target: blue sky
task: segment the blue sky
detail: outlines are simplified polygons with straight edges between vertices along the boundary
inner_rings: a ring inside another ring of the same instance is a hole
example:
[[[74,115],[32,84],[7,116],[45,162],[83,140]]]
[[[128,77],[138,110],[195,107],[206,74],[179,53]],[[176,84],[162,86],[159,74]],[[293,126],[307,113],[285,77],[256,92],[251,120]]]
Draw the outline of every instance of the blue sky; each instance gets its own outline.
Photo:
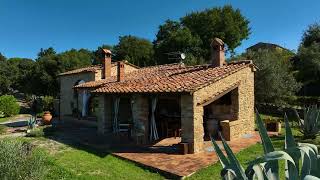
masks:
[[[116,0],[112,1],[102,0],[47,0],[43,1],[37,0],[0,0],[0,52],[7,57],[20,57],[35,58],[40,49],[52,46],[59,52],[74,48],[80,48],[95,49],[102,44],[117,44],[119,36],[126,35],[134,35],[152,40],[154,39],[159,25],[163,23],[166,19],[171,19],[176,20],[190,12],[202,10],[206,8],[221,6],[228,4],[240,9],[243,15],[249,19],[252,32],[248,40],[244,41],[241,46],[236,49],[236,53],[241,53],[245,48],[258,42],[270,42],[278,44],[290,49],[297,49],[303,32],[309,24],[316,22],[320,20],[320,1],[316,0],[301,1],[297,0],[231,0],[227,1],[223,0],[160,0],[156,1],[146,0]]]

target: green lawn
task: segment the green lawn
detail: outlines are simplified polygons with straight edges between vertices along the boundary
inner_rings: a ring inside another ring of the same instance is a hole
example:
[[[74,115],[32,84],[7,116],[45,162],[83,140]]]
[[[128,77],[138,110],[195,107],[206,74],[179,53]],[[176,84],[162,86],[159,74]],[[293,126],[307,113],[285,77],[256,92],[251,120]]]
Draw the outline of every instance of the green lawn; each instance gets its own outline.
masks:
[[[137,166],[133,163],[121,160],[111,155],[107,155],[104,157],[100,157],[96,155],[80,150],[73,149],[63,152],[59,153],[54,156],[50,156],[48,164],[49,168],[47,179],[88,179],[92,180],[109,179],[163,179],[163,177],[156,173],[149,172],[149,171]]]
[[[130,162],[120,159],[109,154],[102,157],[96,154],[72,148],[68,148],[68,149],[60,152],[54,155],[48,155],[48,164],[49,170],[47,179],[166,179],[159,174],[149,171]],[[263,150],[261,144],[256,144],[238,153],[237,157],[245,169],[248,164],[248,162],[263,154]],[[220,174],[221,166],[219,162],[206,168],[202,169],[186,179],[220,179]],[[282,149],[283,145],[283,137],[272,139],[273,143],[277,149]],[[284,176],[284,162],[280,162],[281,170],[280,174]]]
[[[8,117],[0,118],[0,123],[2,123],[8,121],[13,121],[17,119],[24,118],[28,118],[31,116],[28,114],[20,114],[10,117]]]
[[[37,141],[41,143],[48,144],[40,147],[47,151],[47,162],[48,168],[47,179],[115,179],[166,179],[162,175],[150,171],[131,162],[120,159],[109,154],[104,154],[93,152],[88,149],[84,150],[73,148],[67,145],[62,144],[58,146],[50,144],[49,140],[43,137],[31,138],[24,138],[21,138],[27,141]],[[236,155],[243,167],[246,168],[248,162],[263,154],[263,150],[261,144],[257,144],[251,146],[244,150],[243,150]],[[219,162],[206,168],[202,169],[186,179],[220,179],[221,166]],[[276,149],[283,149],[284,143],[284,136],[282,135],[271,139]],[[302,134],[295,128],[293,128],[293,133],[300,142],[302,139]],[[280,161],[281,179],[284,179],[284,162]],[[315,140],[320,144],[320,137]],[[284,128],[282,128],[282,134],[284,134]]]
[[[263,155],[263,150],[262,146],[259,142],[258,144],[254,145],[251,146],[244,150],[243,150],[236,154],[237,158],[245,169],[249,162],[253,160],[259,156]],[[206,168],[202,169],[191,176],[186,179],[188,179],[192,180],[193,179],[220,179],[220,172],[222,168],[222,167],[219,162],[215,164],[210,166]],[[277,150],[282,149],[283,149],[284,137],[282,136],[278,138],[272,138],[272,142]],[[280,167],[280,179],[285,179],[284,174],[285,176],[284,172],[285,166],[283,160],[279,163]]]

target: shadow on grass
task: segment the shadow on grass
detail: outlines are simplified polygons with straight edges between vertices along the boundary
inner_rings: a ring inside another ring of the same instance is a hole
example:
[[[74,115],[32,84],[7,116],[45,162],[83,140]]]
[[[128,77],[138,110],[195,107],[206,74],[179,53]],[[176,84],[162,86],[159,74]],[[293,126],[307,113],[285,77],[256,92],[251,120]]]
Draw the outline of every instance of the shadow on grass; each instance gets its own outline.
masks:
[[[124,134],[116,135],[112,133],[104,135],[98,134],[96,128],[78,124],[59,123],[52,126],[45,127],[43,130],[45,138],[50,139],[77,149],[85,151],[96,155],[100,157],[104,157],[112,153],[154,153],[177,154],[177,149],[173,146],[153,146],[149,145],[139,146],[134,144],[134,141]]]

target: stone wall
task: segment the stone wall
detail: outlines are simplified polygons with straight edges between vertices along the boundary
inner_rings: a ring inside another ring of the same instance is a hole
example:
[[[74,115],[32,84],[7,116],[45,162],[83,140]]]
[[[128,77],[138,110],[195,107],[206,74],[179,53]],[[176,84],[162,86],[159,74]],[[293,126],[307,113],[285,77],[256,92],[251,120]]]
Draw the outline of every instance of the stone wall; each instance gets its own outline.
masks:
[[[197,106],[195,102],[194,96],[193,96],[189,94],[185,94],[181,95],[181,130],[182,128],[181,137],[181,142],[187,142],[189,145],[189,152],[192,153],[197,153],[202,151],[203,147],[203,138],[204,134],[203,125],[203,112],[204,110],[202,106]]]
[[[96,97],[98,101],[98,105],[96,108],[97,120],[98,128],[98,132],[99,134],[103,134],[112,132],[113,113],[113,99],[111,95],[100,95]]]
[[[81,73],[75,74],[70,75],[60,76],[60,97],[61,101],[60,103],[61,115],[63,116],[67,115],[71,115],[72,113],[71,103],[73,102],[75,108],[77,106],[77,102],[75,98],[74,97],[74,93],[73,86],[78,82],[81,80],[82,80],[86,82],[95,80],[95,73],[89,72],[85,73]],[[81,110],[82,99],[80,96],[80,92],[79,94],[79,109]]]
[[[192,145],[191,152],[196,153],[202,151],[203,137],[204,133],[203,128],[203,107],[201,103],[211,98],[220,93],[222,90],[227,89],[231,86],[238,83],[238,86],[232,94],[232,99],[237,103],[233,103],[232,111],[236,111],[238,108],[237,122],[233,122],[228,130],[231,137],[228,139],[234,139],[246,133],[251,133],[254,129],[254,73],[250,66],[229,76],[199,90],[190,95],[189,94],[181,96],[181,100],[182,142],[187,142]],[[238,98],[236,102],[235,98]]]
[[[132,115],[135,122],[138,121],[139,121],[144,125],[145,131],[143,139],[143,142],[138,142],[141,143],[145,143],[149,141],[149,118],[148,120],[149,114],[149,104],[148,97],[143,95],[139,95],[135,94],[137,95],[132,95],[132,103],[133,101],[132,110]],[[133,134],[134,139],[135,138],[135,134]]]
[[[60,90],[61,96],[60,94],[61,102],[61,114],[62,116],[67,115],[71,115],[72,113],[71,104],[73,101],[75,108],[77,104],[76,98],[75,100],[74,96],[74,92],[73,87],[78,81],[83,80],[86,82],[90,81],[94,81],[101,80],[102,72],[102,70],[97,70],[96,73],[92,72],[88,72],[73,74],[66,75],[64,76],[60,76]],[[130,65],[125,64],[125,73],[128,73],[138,69],[137,68]],[[116,77],[117,73],[117,66],[112,66],[111,71],[111,75]],[[78,101],[79,105],[78,108],[81,112],[82,106],[82,100],[81,93],[79,93]]]

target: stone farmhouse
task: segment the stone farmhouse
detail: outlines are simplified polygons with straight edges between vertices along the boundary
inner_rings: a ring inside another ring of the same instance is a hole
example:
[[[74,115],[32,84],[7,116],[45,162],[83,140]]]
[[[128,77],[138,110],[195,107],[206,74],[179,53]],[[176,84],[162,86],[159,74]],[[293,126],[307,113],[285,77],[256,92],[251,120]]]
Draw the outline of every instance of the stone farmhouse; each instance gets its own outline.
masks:
[[[210,137],[218,138],[219,131],[226,140],[235,140],[241,136],[254,130],[254,73],[256,69],[252,62],[248,60],[227,63],[225,60],[224,43],[216,37],[211,44],[212,55],[210,64],[204,65],[188,66],[180,63],[160,65],[140,68],[125,61],[112,62],[110,51],[105,49],[101,50],[104,55],[101,66],[92,66],[71,71],[60,74],[61,91],[60,104],[60,116],[65,117],[72,116],[77,117],[83,121],[95,121],[98,133],[105,134],[128,132],[131,140],[137,143],[152,143],[163,138],[181,136],[181,142],[188,145],[189,153],[197,153],[203,151],[204,141],[210,140]]]

